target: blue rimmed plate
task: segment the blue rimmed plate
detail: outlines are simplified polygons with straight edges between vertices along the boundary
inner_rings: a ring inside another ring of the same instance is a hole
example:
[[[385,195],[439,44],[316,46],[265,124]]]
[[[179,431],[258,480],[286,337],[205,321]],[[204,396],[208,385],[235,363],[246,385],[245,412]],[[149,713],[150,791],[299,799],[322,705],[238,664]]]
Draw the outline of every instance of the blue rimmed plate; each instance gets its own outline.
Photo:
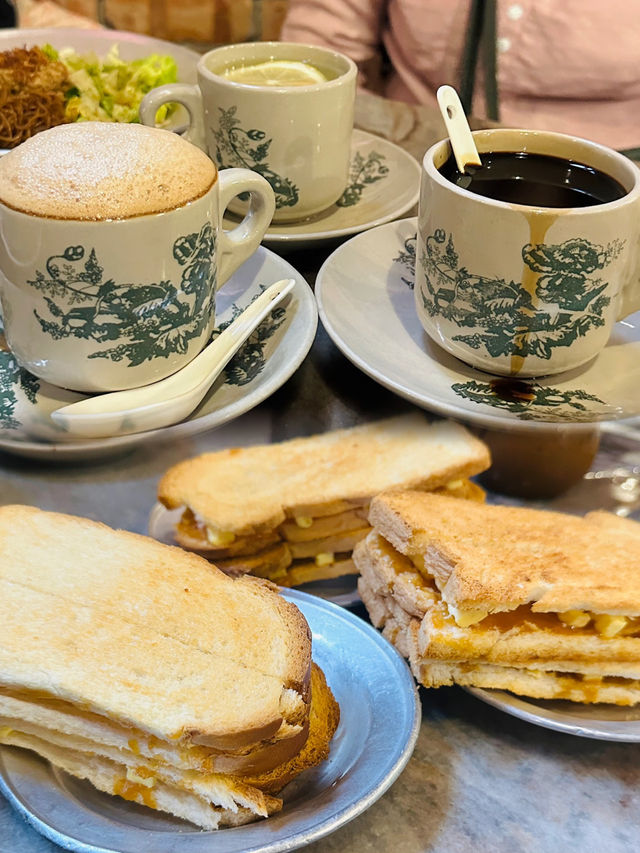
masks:
[[[333,604],[292,589],[282,594],[299,607],[312,629],[314,661],[322,668],[340,706],[340,723],[333,740],[328,760],[302,775],[283,790],[284,808],[278,815],[246,826],[209,832],[121,799],[103,794],[88,784],[59,771],[30,752],[10,747],[0,747],[0,789],[13,805],[41,834],[68,850],[89,853],[209,853],[271,853],[303,847],[335,831],[371,806],[391,785],[408,762],[416,742],[421,719],[420,705],[412,676],[403,659],[381,635],[361,619]]]

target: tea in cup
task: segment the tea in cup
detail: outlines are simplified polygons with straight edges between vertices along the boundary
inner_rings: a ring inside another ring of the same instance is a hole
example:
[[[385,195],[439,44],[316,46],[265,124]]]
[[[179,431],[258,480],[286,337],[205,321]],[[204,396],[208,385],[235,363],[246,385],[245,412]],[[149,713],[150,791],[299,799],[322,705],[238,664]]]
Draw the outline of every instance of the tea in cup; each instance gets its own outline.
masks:
[[[355,64],[345,56],[327,49],[306,45],[272,42],[226,45],[209,51],[198,62],[198,85],[169,84],[148,92],[141,105],[140,116],[143,124],[154,125],[156,112],[166,102],[182,103],[190,114],[190,125],[184,136],[208,153],[221,170],[230,167],[248,167],[264,176],[274,191],[276,202],[274,221],[291,221],[307,218],[328,208],[340,198],[348,183],[357,69]],[[229,207],[236,212],[243,209],[240,202]]]
[[[214,327],[216,291],[257,248],[271,220],[274,207],[273,192],[264,178],[248,170],[233,169],[220,174],[204,153],[172,132],[130,124],[88,122],[64,125],[39,133],[0,159],[0,296],[7,342],[20,365],[47,382],[80,391],[110,391],[137,387],[162,379],[184,366],[205,346]],[[244,222],[229,232],[219,226],[227,203],[241,191],[251,193],[251,208]]]
[[[640,271],[637,258],[640,227],[640,170],[624,156],[601,145],[566,135],[539,131],[492,129],[473,133],[483,164],[466,176],[456,170],[448,139],[436,144],[424,154],[417,239],[415,305],[424,330],[443,348],[471,366],[499,375],[530,377],[561,373],[587,363],[605,347],[614,323],[640,307]]]

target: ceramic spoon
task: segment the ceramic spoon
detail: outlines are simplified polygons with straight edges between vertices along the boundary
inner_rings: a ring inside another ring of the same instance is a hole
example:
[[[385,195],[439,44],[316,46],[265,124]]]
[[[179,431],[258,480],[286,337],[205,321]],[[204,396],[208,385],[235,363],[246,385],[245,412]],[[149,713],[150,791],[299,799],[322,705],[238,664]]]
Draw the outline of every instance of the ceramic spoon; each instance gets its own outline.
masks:
[[[437,98],[441,113],[446,126],[458,169],[463,174],[468,172],[467,166],[481,166],[482,164],[462,105],[456,90],[450,86],[441,86],[437,91]]]
[[[82,438],[99,438],[130,434],[165,427],[181,421],[195,409],[210,387],[232,357],[271,310],[288,295],[296,283],[293,279],[283,279],[268,287],[198,355],[185,367],[167,378],[140,388],[93,396],[60,408],[51,414],[52,419],[70,435]]]

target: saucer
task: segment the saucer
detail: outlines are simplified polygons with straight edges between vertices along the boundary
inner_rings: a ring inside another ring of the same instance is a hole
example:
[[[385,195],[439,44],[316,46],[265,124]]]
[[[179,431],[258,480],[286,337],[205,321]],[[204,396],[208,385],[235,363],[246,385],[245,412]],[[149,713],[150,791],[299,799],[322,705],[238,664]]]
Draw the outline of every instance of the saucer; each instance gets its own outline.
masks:
[[[238,269],[217,294],[218,318],[221,325],[233,318],[265,287],[282,278],[294,278],[295,285],[287,305],[278,305],[234,357],[197,409],[185,420],[173,426],[137,434],[96,440],[65,439],[65,431],[51,420],[50,413],[63,405],[85,398],[83,394],[59,388],[38,379],[19,366],[4,342],[0,327],[0,450],[26,457],[45,459],[87,460],[116,453],[144,442],[172,440],[210,430],[240,416],[260,403],[278,389],[296,370],[311,347],[317,326],[317,311],[313,294],[303,277],[289,263],[265,248],[259,247],[255,254]]]
[[[423,408],[488,427],[525,431],[548,428],[549,423],[576,426],[602,421],[628,418],[640,415],[640,311],[615,325],[606,348],[586,366],[547,378],[524,380],[509,380],[479,371],[454,358],[431,340],[424,331],[415,312],[413,291],[416,236],[416,218],[386,224],[350,239],[331,254],[318,273],[315,292],[323,325],[338,348],[360,369],[382,385]]]
[[[278,251],[316,247],[360,232],[407,214],[418,201],[421,167],[414,157],[398,146],[382,138],[360,130],[354,130],[352,138],[352,155],[348,186],[338,202],[315,216],[300,222],[284,223],[272,223],[262,242]],[[230,227],[237,221],[228,213],[224,227]]]

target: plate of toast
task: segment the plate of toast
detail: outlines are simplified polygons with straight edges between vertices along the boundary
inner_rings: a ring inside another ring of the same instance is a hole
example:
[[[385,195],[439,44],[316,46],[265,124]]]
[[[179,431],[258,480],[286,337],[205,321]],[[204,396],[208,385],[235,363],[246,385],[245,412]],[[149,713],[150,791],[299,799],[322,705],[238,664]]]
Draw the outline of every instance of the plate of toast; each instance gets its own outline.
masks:
[[[140,536],[84,519],[23,506],[0,507],[0,668],[0,791],[38,831],[67,850],[97,853],[171,853],[178,849],[196,853],[292,850],[327,835],[365,810],[391,785],[411,756],[422,718],[412,674],[399,654],[372,627],[349,612],[296,590],[280,594],[272,585],[253,577],[230,578],[201,558]]]
[[[485,493],[469,478],[490,466],[487,448],[461,425],[448,421],[430,422],[420,411],[358,426],[274,443],[210,452],[177,464],[165,473],[158,486],[158,502],[151,512],[149,531],[152,537],[200,554],[231,576],[254,574],[283,587],[297,587],[346,607],[358,601],[357,569],[351,557],[354,546],[370,532],[368,515],[371,498],[381,490],[413,488],[481,501]]]
[[[463,512],[459,502],[442,495],[408,491],[378,495],[371,503],[369,518],[373,530],[354,548],[353,559],[360,572],[358,589],[372,621],[409,661],[416,680],[425,687],[460,685],[495,707],[542,726],[589,737],[634,742],[640,741],[640,575],[637,556],[640,545],[640,522],[598,510],[579,516],[528,507],[465,502]]]

